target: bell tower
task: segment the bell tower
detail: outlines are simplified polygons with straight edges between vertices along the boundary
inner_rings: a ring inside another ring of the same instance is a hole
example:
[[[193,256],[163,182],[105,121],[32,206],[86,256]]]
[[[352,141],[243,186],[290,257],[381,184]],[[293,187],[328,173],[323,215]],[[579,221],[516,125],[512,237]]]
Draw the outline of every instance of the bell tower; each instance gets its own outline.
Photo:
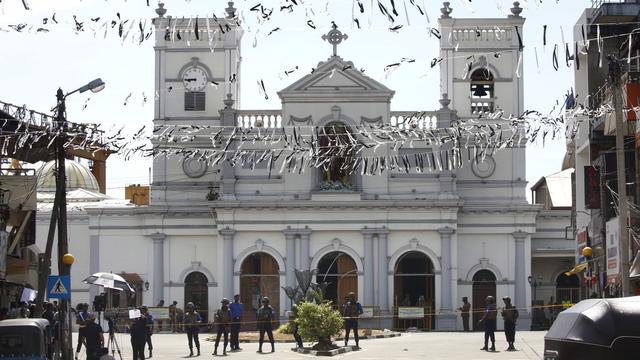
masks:
[[[225,16],[209,18],[191,18],[167,16],[167,11],[163,3],[159,3],[153,21],[155,28],[155,82],[154,133],[158,137],[154,145],[158,149],[179,147],[185,150],[184,155],[154,156],[151,203],[191,203],[205,201],[207,194],[220,180],[220,170],[209,165],[202,152],[198,153],[189,149],[205,149],[211,146],[211,140],[193,131],[198,126],[221,126],[220,110],[225,108],[225,100],[232,99],[239,105],[241,58],[240,50],[243,31],[238,22],[234,2],[229,0]]]
[[[492,126],[496,132],[509,131],[509,126],[501,126],[502,121],[498,118],[487,119],[491,113],[501,113],[504,118],[521,115],[524,110],[523,77],[523,27],[525,20],[521,15],[522,9],[516,0],[510,10],[511,14],[505,18],[453,18],[450,3],[444,1],[439,21],[440,27],[440,48],[441,92],[451,99],[450,107],[455,110],[461,119],[473,118]],[[461,197],[479,204],[526,204],[526,189],[525,142],[518,144],[510,144],[497,151],[477,152],[473,146],[483,144],[467,144],[462,152],[463,166],[455,171],[458,193]]]
[[[524,111],[523,94],[523,68],[522,59],[524,18],[520,16],[522,9],[516,0],[510,10],[511,14],[506,18],[494,18],[464,19],[451,17],[453,10],[449,2],[444,2],[439,20],[440,30],[440,47],[441,93],[447,93],[452,102],[451,107],[457,111],[460,117],[476,117],[496,111],[502,110],[506,116],[510,114],[518,115]]]

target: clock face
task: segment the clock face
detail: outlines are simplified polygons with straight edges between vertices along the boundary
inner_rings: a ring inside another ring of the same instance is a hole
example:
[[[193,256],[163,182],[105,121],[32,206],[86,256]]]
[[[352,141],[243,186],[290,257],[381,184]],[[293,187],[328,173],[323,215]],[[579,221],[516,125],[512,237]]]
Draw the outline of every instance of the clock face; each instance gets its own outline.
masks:
[[[200,91],[204,90],[207,84],[207,76],[206,72],[202,69],[197,67],[191,67],[184,72],[183,77],[183,81],[186,91]]]

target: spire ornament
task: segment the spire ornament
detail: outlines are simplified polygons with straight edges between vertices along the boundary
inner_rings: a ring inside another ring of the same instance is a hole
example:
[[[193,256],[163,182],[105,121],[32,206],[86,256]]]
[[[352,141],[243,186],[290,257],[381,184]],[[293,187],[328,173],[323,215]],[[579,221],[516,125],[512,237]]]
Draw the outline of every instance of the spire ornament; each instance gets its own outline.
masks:
[[[440,10],[442,14],[441,17],[443,19],[447,19],[451,18],[450,14],[451,14],[453,10],[454,9],[450,7],[450,2],[446,1],[447,2],[443,2],[443,6]]]
[[[343,41],[348,39],[348,35],[344,34],[338,30],[338,26],[333,22],[332,29],[328,33],[322,36],[322,39],[329,42],[333,47],[333,57],[337,57],[337,46]]]

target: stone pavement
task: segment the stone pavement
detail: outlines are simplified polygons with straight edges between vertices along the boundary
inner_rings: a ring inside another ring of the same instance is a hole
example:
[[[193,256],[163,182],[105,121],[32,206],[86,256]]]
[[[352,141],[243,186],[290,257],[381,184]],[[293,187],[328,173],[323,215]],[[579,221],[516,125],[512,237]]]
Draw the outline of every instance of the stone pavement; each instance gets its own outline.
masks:
[[[496,333],[496,352],[487,352],[478,350],[483,346],[483,333],[440,332],[422,333],[404,333],[399,337],[384,339],[361,340],[360,344],[362,350],[332,357],[318,357],[322,359],[374,360],[378,359],[391,360],[424,359],[434,360],[441,359],[462,359],[466,360],[485,359],[507,359],[511,360],[528,359],[542,359],[545,332],[519,332],[516,336],[516,352],[508,352],[503,350],[508,348],[503,333]],[[188,352],[187,339],[185,334],[154,334],[153,339],[154,348],[152,360],[163,360],[188,358]],[[293,343],[276,343],[276,353],[256,354],[258,343],[241,343],[242,351],[238,352],[228,352],[227,359],[252,359],[263,358],[267,360],[296,359],[313,358],[313,356],[300,354],[292,352]],[[212,354],[214,346],[214,342],[202,341],[211,334],[200,334],[202,355],[191,360],[210,359],[214,358]],[[129,334],[115,334],[120,345],[123,359],[132,359],[130,340]],[[270,346],[267,342],[262,350],[270,350]],[[219,353],[223,352],[221,343]],[[84,356],[79,357],[83,360]]]

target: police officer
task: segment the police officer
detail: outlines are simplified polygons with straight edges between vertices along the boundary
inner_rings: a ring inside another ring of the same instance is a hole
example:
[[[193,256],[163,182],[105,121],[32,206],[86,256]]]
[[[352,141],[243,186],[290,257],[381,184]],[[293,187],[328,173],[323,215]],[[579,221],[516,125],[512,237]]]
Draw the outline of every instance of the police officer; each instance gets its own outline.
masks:
[[[239,346],[239,335],[242,319],[244,308],[243,304],[240,300],[240,295],[236,294],[234,297],[234,302],[229,305],[231,312],[232,318],[232,322],[230,326],[230,345],[231,351],[237,351],[242,350]]]
[[[275,352],[274,345],[274,340],[272,330],[272,322],[275,316],[275,312],[273,308],[269,304],[270,301],[268,297],[264,297],[262,300],[262,307],[259,308],[257,312],[257,325],[259,332],[259,348],[258,353],[262,353],[262,344],[263,346],[265,332],[267,333],[269,340],[271,344],[271,352]]]
[[[347,346],[349,339],[350,331],[353,330],[356,347],[359,348],[358,320],[358,318],[363,312],[361,304],[356,300],[356,296],[354,292],[350,292],[347,297],[347,301],[343,307],[343,314],[342,314],[345,319],[345,347]]]
[[[480,350],[489,351],[495,351],[495,337],[496,323],[497,311],[495,302],[495,298],[492,296],[487,296],[485,301],[485,305],[484,312],[483,316],[479,322],[479,324],[484,324],[484,347]],[[491,338],[491,348],[488,348],[488,342]]]
[[[214,350],[213,355],[217,355],[217,351],[221,335],[224,335],[223,355],[227,355],[226,350],[228,343],[229,327],[232,319],[231,314],[229,307],[230,300],[223,298],[221,302],[221,308],[215,312],[215,322],[217,326],[217,331]]]
[[[193,303],[189,302],[186,306],[186,312],[184,315],[184,320],[183,322],[186,329],[188,339],[188,343],[190,351],[190,355],[188,356],[193,356],[193,343],[195,343],[197,350],[197,355],[200,356],[200,345],[198,336],[200,323],[203,321],[199,314],[195,311],[195,307]]]
[[[506,339],[509,345],[506,351],[514,351],[516,350],[514,346],[516,329],[516,322],[519,315],[518,310],[512,305],[510,297],[506,296],[502,298],[505,306],[501,312],[504,322],[504,328]]]
[[[298,326],[296,322],[295,321],[298,315],[298,308],[295,304],[292,306],[292,310],[289,317],[289,320],[292,334],[293,334],[296,344],[296,348],[303,348],[303,344],[302,339],[298,332]]]

